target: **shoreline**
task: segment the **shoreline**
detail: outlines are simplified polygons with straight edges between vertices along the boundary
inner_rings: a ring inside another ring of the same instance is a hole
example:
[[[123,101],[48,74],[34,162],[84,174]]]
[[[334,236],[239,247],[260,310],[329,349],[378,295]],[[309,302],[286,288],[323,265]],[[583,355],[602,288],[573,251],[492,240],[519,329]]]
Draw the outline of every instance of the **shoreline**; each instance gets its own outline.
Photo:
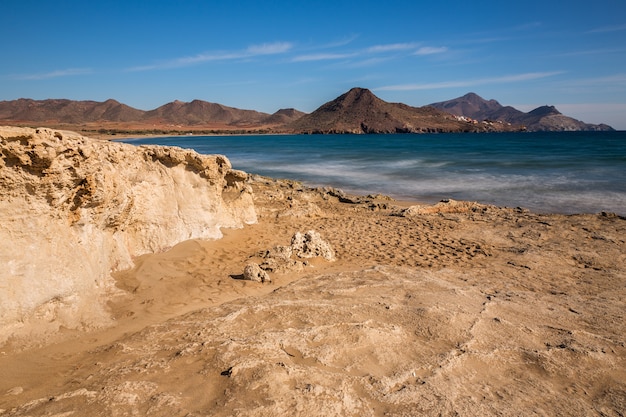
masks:
[[[623,163],[614,158],[625,148],[612,140],[623,136],[590,136],[572,132],[561,135],[490,135],[433,135],[425,137],[411,136],[358,135],[305,137],[294,135],[270,136],[271,140],[257,135],[228,138],[174,137],[159,139],[139,139],[127,142],[137,145],[150,142],[190,148],[204,154],[217,153],[227,156],[238,170],[270,177],[300,180],[311,186],[332,186],[354,194],[381,193],[397,199],[433,203],[446,199],[473,201],[507,207],[524,207],[537,212],[569,214],[611,212],[626,216],[626,192],[620,182],[624,175],[619,170]],[[598,139],[597,152],[604,156],[589,159],[576,149],[588,149],[593,138]],[[544,157],[552,153],[563,156],[551,162]],[[455,150],[449,154],[444,151],[450,148]]]

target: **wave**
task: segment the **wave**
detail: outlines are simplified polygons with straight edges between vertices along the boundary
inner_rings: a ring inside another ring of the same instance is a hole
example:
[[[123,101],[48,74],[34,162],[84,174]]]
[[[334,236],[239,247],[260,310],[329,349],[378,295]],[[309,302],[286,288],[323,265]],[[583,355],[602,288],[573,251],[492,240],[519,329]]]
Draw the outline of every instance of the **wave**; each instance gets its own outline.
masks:
[[[610,134],[598,132],[583,135],[549,134],[536,135],[532,134],[495,135],[487,134],[459,135],[382,135],[267,136],[164,138],[131,142],[135,144],[150,143],[191,147],[202,153],[219,153],[228,156],[235,168],[266,176],[299,180],[310,186],[328,185],[358,194],[381,193],[400,199],[433,202],[446,198],[476,201],[504,206],[521,206],[544,212],[589,212],[610,211],[626,215],[626,133]]]

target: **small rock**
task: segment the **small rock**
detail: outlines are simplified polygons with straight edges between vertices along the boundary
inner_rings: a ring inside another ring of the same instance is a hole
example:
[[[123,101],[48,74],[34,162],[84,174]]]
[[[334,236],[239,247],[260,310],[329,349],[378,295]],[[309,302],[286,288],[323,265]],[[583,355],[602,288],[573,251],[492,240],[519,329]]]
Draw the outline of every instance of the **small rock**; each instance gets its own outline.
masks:
[[[271,279],[268,273],[264,270],[256,263],[249,263],[244,269],[243,275],[245,280],[247,280],[264,283],[267,282],[271,282]]]
[[[311,230],[302,235],[299,231],[292,238],[291,245],[295,254],[301,258],[311,258],[320,256],[329,261],[335,261],[335,255],[334,251],[329,243],[323,240],[318,232]]]

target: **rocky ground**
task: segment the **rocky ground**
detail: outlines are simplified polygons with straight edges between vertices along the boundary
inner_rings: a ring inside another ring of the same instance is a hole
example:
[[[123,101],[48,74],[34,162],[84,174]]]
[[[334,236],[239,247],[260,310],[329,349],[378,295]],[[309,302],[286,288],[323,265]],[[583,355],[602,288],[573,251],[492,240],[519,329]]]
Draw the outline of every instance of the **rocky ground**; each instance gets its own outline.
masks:
[[[115,273],[116,284],[125,294],[108,304],[116,324],[101,331],[63,333],[61,339],[35,349],[6,345],[0,355],[0,416],[271,416],[288,415],[311,416],[519,415],[618,416],[626,415],[626,219],[607,212],[594,215],[539,215],[521,209],[448,201],[430,207],[405,204],[379,196],[353,197],[331,189],[308,189],[294,182],[252,178],[258,223],[226,232],[222,240],[188,240],[166,252],[138,257],[134,269]],[[333,256],[298,257],[293,236],[313,230],[332,250]],[[243,271],[250,264],[258,265],[270,278],[264,282],[244,280]]]

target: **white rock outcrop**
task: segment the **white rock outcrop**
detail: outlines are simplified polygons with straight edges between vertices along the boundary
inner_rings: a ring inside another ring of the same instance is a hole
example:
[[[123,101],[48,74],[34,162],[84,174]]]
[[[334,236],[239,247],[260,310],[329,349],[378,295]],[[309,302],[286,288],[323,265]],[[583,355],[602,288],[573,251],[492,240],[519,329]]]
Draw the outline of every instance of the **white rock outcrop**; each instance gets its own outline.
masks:
[[[294,253],[301,258],[311,258],[320,256],[328,261],[335,261],[335,254],[330,244],[322,239],[319,233],[313,230],[311,230],[303,234],[298,232],[292,237],[291,246]]]
[[[205,156],[175,147],[137,146],[88,139],[72,132],[0,126],[0,294],[0,344],[13,336],[25,336],[42,331],[53,331],[59,328],[85,328],[99,325],[106,321],[105,301],[116,290],[111,272],[132,267],[134,256],[164,250],[184,240],[197,238],[212,239],[221,237],[220,227],[237,228],[256,221],[252,192],[245,182],[248,174],[232,169],[227,158],[219,155]]]
[[[307,233],[296,232],[292,237],[290,246],[276,246],[269,250],[263,251],[257,255],[263,260],[261,264],[253,263],[246,265],[243,275],[243,279],[252,281],[263,282],[272,282],[268,272],[277,273],[290,273],[302,271],[310,263],[307,261],[302,261],[302,259],[321,257],[328,261],[335,261],[336,259],[334,250],[328,242],[324,241],[319,233],[310,229]]]

